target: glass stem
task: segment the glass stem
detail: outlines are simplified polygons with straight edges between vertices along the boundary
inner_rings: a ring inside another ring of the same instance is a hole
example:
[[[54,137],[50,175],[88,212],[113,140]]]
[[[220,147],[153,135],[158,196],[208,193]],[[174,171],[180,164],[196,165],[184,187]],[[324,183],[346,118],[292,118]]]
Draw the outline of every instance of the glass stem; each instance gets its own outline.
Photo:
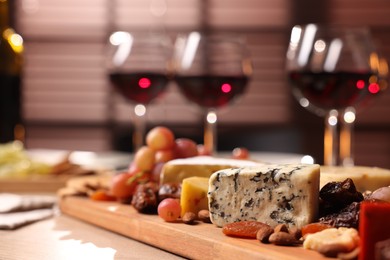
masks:
[[[217,115],[214,109],[209,109],[207,112],[205,120],[204,139],[204,146],[206,150],[207,151],[211,153],[209,154],[215,154],[215,153],[217,149]]]
[[[146,125],[146,106],[142,104],[137,104],[134,108],[134,130],[132,138],[133,138],[133,151],[135,152],[144,145],[144,140]]]
[[[354,130],[354,124],[356,116],[356,112],[354,108],[353,107],[349,107],[344,110],[344,111],[341,128],[340,139],[340,161],[343,166],[354,166],[353,148],[354,134],[353,136]]]
[[[338,151],[338,116],[338,111],[336,110],[332,110],[326,115],[325,119],[325,123],[324,144],[324,165],[330,165],[332,166],[337,165]]]

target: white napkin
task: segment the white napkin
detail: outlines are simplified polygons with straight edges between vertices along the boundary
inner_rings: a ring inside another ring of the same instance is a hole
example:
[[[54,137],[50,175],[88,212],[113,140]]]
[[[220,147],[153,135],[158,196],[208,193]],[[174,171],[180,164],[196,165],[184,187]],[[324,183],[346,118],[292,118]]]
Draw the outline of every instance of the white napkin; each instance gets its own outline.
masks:
[[[37,195],[20,195],[5,193],[0,193],[0,229],[14,229],[21,226],[43,219],[50,217],[54,214],[54,208],[53,208],[56,203],[56,198],[51,196]]]

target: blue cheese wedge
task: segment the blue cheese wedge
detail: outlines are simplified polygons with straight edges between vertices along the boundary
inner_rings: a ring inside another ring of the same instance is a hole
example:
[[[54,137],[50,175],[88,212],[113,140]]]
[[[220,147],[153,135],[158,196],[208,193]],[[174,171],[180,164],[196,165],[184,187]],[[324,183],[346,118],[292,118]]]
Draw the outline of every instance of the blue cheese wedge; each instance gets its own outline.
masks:
[[[317,218],[319,193],[320,169],[320,165],[296,164],[285,164],[281,165],[261,165],[252,167],[223,169],[210,175],[209,183],[208,198],[211,221],[217,226],[222,227],[226,224],[241,221],[259,221],[268,224],[273,227],[281,223],[300,228],[305,225],[312,222]]]

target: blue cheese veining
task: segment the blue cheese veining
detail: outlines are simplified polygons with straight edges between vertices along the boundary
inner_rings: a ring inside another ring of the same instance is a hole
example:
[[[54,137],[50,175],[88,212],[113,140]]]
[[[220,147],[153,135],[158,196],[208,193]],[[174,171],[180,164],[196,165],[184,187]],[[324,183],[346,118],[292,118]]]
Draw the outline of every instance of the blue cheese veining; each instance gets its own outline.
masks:
[[[232,168],[218,171],[212,174],[209,181],[209,187],[208,196],[211,221],[215,224],[220,227],[228,223],[251,220],[260,221],[268,224],[272,226],[282,223],[292,226],[300,227],[314,221],[317,217],[318,209],[320,168],[319,165],[296,164],[285,164],[283,165],[262,165],[253,167],[241,168]]]

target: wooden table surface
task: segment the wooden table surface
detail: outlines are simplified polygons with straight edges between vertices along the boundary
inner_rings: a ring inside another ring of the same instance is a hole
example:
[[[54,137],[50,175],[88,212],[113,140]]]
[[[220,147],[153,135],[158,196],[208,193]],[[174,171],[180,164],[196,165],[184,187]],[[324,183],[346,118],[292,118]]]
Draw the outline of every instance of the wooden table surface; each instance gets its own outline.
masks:
[[[184,259],[178,256],[106,230],[89,224],[65,215],[61,214],[57,216],[31,224],[12,231],[0,230],[0,259],[5,260],[33,260],[37,259],[42,260],[64,260],[91,259],[95,260],[118,259]]]

